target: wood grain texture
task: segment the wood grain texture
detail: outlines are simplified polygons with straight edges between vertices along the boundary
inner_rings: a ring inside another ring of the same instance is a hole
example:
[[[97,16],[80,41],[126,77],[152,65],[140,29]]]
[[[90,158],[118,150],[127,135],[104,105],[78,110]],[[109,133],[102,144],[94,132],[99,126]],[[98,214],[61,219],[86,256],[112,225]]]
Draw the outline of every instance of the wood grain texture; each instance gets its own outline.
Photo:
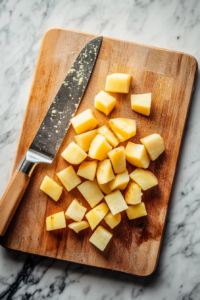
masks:
[[[137,126],[137,135],[130,140],[137,143],[141,138],[153,133],[158,133],[164,138],[166,150],[157,160],[151,163],[149,168],[157,177],[159,181],[158,186],[144,192],[143,200],[147,208],[148,216],[129,221],[125,213],[122,213],[122,224],[111,230],[103,220],[102,225],[115,235],[103,253],[88,242],[93,231],[87,229],[77,234],[68,228],[51,232],[45,232],[45,218],[50,215],[66,209],[75,197],[89,208],[87,203],[76,188],[69,193],[65,190],[57,204],[39,189],[44,176],[48,175],[59,183],[56,173],[67,167],[68,163],[62,159],[60,154],[74,138],[75,133],[74,128],[70,128],[52,165],[41,164],[37,166],[22,200],[2,242],[4,247],[94,266],[106,268],[143,276],[151,274],[155,269],[157,263],[168,206],[179,153],[193,87],[197,63],[194,57],[183,53],[156,48],[108,38],[104,38],[96,65],[86,92],[77,113],[81,113],[86,109],[91,108],[99,121],[99,127],[108,123],[109,118],[126,117],[135,119]],[[32,87],[18,146],[13,171],[18,166],[29,146],[58,89],[79,52],[85,44],[96,36],[68,30],[52,29],[45,34],[39,55]],[[115,72],[119,72],[132,74],[130,93],[126,95],[112,93],[117,99],[117,105],[108,118],[94,108],[94,97],[100,90],[104,91],[106,76]],[[152,105],[150,117],[146,117],[132,111],[130,103],[130,95],[138,93],[148,93],[152,93]],[[136,168],[127,163],[127,169],[131,172]]]

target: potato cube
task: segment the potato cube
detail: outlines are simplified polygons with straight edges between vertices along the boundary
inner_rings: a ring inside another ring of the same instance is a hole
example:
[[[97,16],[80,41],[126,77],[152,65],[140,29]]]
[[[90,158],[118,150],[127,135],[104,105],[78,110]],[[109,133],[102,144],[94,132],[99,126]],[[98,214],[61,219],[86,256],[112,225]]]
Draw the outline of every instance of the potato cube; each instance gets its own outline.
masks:
[[[101,91],[96,95],[95,100],[95,108],[96,108],[102,112],[103,112],[107,117],[110,113],[114,108],[116,104],[116,99],[103,91]]]
[[[129,206],[127,210],[126,211],[127,215],[129,219],[130,220],[138,218],[144,216],[148,215],[147,214],[145,206],[145,205],[142,201],[142,203],[135,205]]]
[[[106,203],[102,203],[95,207],[86,214],[86,217],[89,223],[92,230],[101,222],[106,215],[108,213],[109,209]]]
[[[126,210],[128,207],[120,191],[118,190],[116,190],[110,194],[105,196],[105,200],[109,207],[113,215],[115,215],[120,212]]]
[[[100,135],[104,136],[106,140],[111,146],[116,147],[119,143],[118,139],[117,138],[112,131],[107,128],[106,126],[103,126],[97,129],[97,130]]]
[[[112,191],[117,189],[122,190],[126,189],[126,188],[128,184],[130,179],[127,169],[126,169],[122,172],[117,174],[115,178],[115,179],[108,183],[109,187],[111,190]]]
[[[97,163],[99,162],[96,161],[84,161],[84,163],[83,161],[79,167],[77,174],[80,176],[90,180],[93,181],[95,177],[97,167]]]
[[[87,210],[87,208],[86,208],[79,203],[77,199],[74,199],[69,206],[65,214],[68,218],[69,217],[75,221],[81,221],[83,218]]]
[[[145,147],[149,155],[151,160],[156,160],[165,149],[163,138],[158,134],[155,133],[141,139],[140,140],[141,142]]]
[[[152,187],[158,185],[158,181],[155,175],[149,171],[147,170],[145,170],[138,168],[135,170],[129,175],[131,179],[137,183],[142,189],[143,190],[147,190]]]
[[[125,200],[127,204],[129,204],[133,205],[141,203],[141,199],[143,194],[141,191],[141,189],[139,185],[132,181],[130,181],[125,192]]]
[[[98,183],[103,184],[104,184],[114,179],[115,177],[115,175],[114,175],[111,163],[109,159],[107,159],[98,163],[97,174],[97,179]]]
[[[91,130],[95,128],[99,122],[98,121],[94,116],[92,111],[90,110],[92,109],[88,109],[71,119],[71,122],[77,134],[81,134],[87,131]]]
[[[111,74],[107,76],[106,80],[105,91],[120,93],[123,93],[128,94],[129,92],[130,85],[131,79],[131,75],[127,74],[119,73],[114,73],[116,74]]]
[[[104,197],[104,196],[99,187],[96,181],[86,181],[77,187],[80,192],[86,200],[90,205],[92,208],[98,204]]]
[[[62,193],[63,189],[60,185],[59,185],[53,180],[48,176],[45,176],[45,177],[40,187],[40,189],[53,199],[53,200],[58,201]]]
[[[148,116],[150,115],[151,101],[151,93],[145,93],[147,94],[143,94],[131,95],[131,107],[134,111],[144,115]]]
[[[90,131],[89,131],[81,134],[74,137],[76,144],[80,147],[86,152],[88,151],[91,143],[93,139],[94,139],[98,132],[97,129],[95,129]]]
[[[148,155],[144,146],[144,145],[137,144],[130,142],[128,142],[126,146],[125,152],[127,161],[133,165],[137,167],[146,168],[144,169],[148,168],[148,167],[150,163],[150,159]]]
[[[108,154],[107,154],[111,149],[112,151],[112,145],[111,147],[109,143],[107,143],[106,139],[102,136],[98,134],[93,140],[90,146],[89,151],[89,155],[91,158],[100,160],[100,161],[105,159],[108,158]]]
[[[104,184],[99,184],[98,182],[98,184],[100,188],[103,192],[103,193],[108,194],[112,193],[111,192],[110,188],[109,187],[108,183]]]
[[[112,238],[113,234],[111,233],[103,227],[102,226],[98,226],[98,227],[92,235],[89,240],[92,244],[96,246],[99,250],[104,251],[104,250],[106,247],[111,238]]]
[[[78,145],[73,142],[71,142],[66,149],[62,152],[61,156],[67,161],[72,164],[76,165],[81,163],[87,156],[87,155]]]
[[[115,227],[121,222],[121,214],[119,213],[115,215],[113,215],[110,211],[104,218],[105,221],[108,225],[109,226],[113,229]]]
[[[123,172],[126,168],[126,161],[125,150],[123,146],[116,148],[108,152],[108,156],[110,159],[115,173],[119,173]]]
[[[69,228],[73,230],[77,233],[80,231],[81,231],[89,227],[89,225],[87,221],[81,221],[79,222],[74,222],[68,225]]]
[[[62,183],[64,185],[68,192],[74,188],[82,182],[78,175],[76,173],[73,167],[71,166],[70,166],[65,169],[56,174],[57,175]]]
[[[64,228],[66,227],[66,223],[64,213],[64,211],[57,213],[50,216],[46,218],[46,230],[49,231],[55,230],[58,229]]]
[[[122,142],[136,135],[136,121],[131,119],[125,118],[114,118],[116,119],[111,119],[109,122],[109,124],[111,128],[119,140],[121,142]]]

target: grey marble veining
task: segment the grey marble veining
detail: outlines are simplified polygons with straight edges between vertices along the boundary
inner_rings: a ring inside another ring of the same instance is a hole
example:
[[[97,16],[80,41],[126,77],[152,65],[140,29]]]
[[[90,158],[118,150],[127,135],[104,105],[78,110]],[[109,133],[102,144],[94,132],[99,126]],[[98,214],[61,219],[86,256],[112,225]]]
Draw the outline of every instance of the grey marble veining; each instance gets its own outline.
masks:
[[[0,108],[0,196],[8,183],[32,80],[42,37],[45,31],[52,27],[63,27],[155,46],[176,50],[188,53],[200,60],[200,0],[138,0],[132,1],[110,0],[76,0],[72,1],[40,0],[1,0],[0,5],[0,83],[1,87]],[[158,267],[155,273],[147,278],[140,278],[126,274],[49,259],[6,250],[0,248],[0,299],[14,299],[19,300],[32,299],[68,299],[109,300],[113,299],[162,300],[200,300],[200,149],[200,87],[199,76],[197,76],[196,87],[194,94],[184,137],[170,204],[168,217]]]

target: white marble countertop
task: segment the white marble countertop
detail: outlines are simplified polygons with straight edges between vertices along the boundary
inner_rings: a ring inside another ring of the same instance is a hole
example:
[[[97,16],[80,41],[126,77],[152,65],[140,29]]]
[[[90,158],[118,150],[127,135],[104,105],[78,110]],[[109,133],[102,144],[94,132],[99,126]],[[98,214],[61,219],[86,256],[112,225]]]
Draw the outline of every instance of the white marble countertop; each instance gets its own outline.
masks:
[[[36,0],[32,1],[22,0],[1,0],[0,5],[0,78],[1,88],[0,111],[0,196],[8,183],[31,85],[42,37],[46,30],[52,27],[62,27],[126,40],[180,51],[188,53],[200,60],[200,0],[137,0],[133,1],[109,0],[58,0]],[[0,248],[0,299],[66,299],[109,300],[113,299],[162,300],[194,300],[199,299],[200,289],[200,157],[200,100],[200,87],[199,76],[197,76],[196,87],[192,101],[185,133],[169,208],[169,212],[158,267],[155,273],[147,278],[140,278],[126,274],[49,259],[6,250]]]

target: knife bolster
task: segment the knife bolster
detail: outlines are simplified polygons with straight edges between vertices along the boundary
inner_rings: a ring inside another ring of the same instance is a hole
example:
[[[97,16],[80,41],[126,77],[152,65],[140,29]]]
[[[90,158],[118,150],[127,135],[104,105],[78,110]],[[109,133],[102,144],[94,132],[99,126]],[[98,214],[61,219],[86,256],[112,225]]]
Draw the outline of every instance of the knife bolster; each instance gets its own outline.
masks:
[[[25,155],[24,157],[20,164],[18,168],[18,170],[22,172],[30,177],[31,177],[32,173],[34,169],[37,164],[38,163],[28,161]]]

